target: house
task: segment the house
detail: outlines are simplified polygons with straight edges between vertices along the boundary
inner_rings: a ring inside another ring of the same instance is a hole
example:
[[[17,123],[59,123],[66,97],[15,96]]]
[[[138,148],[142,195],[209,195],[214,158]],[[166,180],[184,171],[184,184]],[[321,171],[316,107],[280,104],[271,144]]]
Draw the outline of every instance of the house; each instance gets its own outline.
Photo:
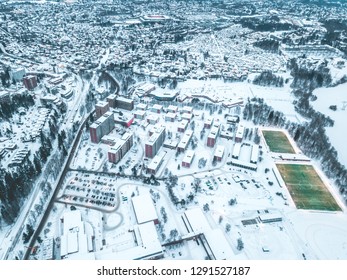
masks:
[[[146,115],[146,111],[138,110],[134,112],[134,117],[135,119],[144,120],[144,119]]]
[[[151,109],[152,112],[157,113],[158,113],[158,114],[162,112],[163,108],[163,106],[158,104],[154,104],[152,108]]]
[[[244,130],[245,130],[244,126],[239,124],[235,135],[235,142],[240,143],[242,142],[244,134]]]
[[[147,121],[149,124],[153,124],[153,125],[159,122],[159,117],[158,115],[154,115],[152,114],[147,116]]]
[[[162,164],[164,160],[164,158],[166,154],[166,152],[161,152],[155,156],[150,163],[147,168],[148,173],[155,175],[159,169]]]
[[[167,109],[167,112],[177,113],[178,111],[178,106],[170,105],[169,105]]]
[[[176,113],[170,112],[168,112],[165,116],[165,121],[167,121],[174,122],[176,118]]]
[[[214,160],[217,161],[221,161],[223,157],[224,153],[225,147],[220,145],[217,145],[214,155]]]
[[[186,120],[182,120],[178,125],[177,130],[179,131],[177,132],[181,132],[184,133],[186,130],[188,125],[188,121]]]
[[[204,126],[205,127],[203,128],[210,129],[213,123],[213,118],[210,117],[210,118],[205,119]]]
[[[186,150],[193,135],[193,132],[191,130],[187,130],[181,140],[177,147],[177,151],[180,152],[182,152]]]
[[[147,104],[139,103],[141,104],[137,104],[136,106],[136,110],[139,110],[146,111],[148,107]]]
[[[195,152],[191,150],[187,151],[182,161],[182,166],[185,167],[190,168],[191,165],[195,155]]]

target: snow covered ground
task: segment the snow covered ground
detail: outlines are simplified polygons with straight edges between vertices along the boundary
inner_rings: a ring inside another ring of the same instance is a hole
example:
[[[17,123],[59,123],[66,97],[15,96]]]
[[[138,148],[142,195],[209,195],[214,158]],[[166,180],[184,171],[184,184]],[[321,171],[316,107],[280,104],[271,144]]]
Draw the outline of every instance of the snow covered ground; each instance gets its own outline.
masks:
[[[332,144],[338,152],[338,157],[339,161],[347,167],[347,155],[346,142],[343,136],[346,126],[345,119],[347,115],[347,83],[335,87],[327,88],[320,88],[315,90],[313,94],[317,96],[317,100],[312,103],[313,108],[318,111],[328,116],[335,121],[334,126],[326,128],[326,132]],[[336,105],[337,109],[336,112],[328,108],[332,105]]]
[[[178,176],[178,183],[173,190],[179,200],[186,200],[184,205],[173,205],[169,198],[164,181],[157,185],[147,185],[138,180],[132,180],[125,178],[116,178],[111,174],[119,172],[119,166],[129,166],[123,170],[125,175],[132,175],[131,168],[137,164],[148,165],[143,161],[145,144],[149,137],[150,124],[146,129],[139,125],[132,125],[128,130],[134,133],[134,146],[117,165],[113,165],[107,161],[108,144],[91,144],[88,131],[83,135],[80,145],[70,168],[93,171],[88,173],[77,171],[67,177],[59,198],[41,235],[41,239],[60,238],[62,233],[60,217],[74,205],[82,214],[82,220],[93,227],[95,236],[93,258],[102,259],[114,256],[121,258],[127,256],[131,250],[138,245],[132,232],[138,227],[131,200],[133,196],[150,193],[161,225],[157,227],[158,239],[165,249],[164,259],[206,259],[206,251],[194,241],[186,240],[179,244],[164,246],[173,239],[187,236],[187,229],[182,219],[185,210],[197,207],[202,210],[211,228],[220,230],[227,240],[225,246],[230,247],[236,259],[347,259],[346,220],[346,209],[339,199],[339,195],[333,185],[328,186],[342,208],[342,212],[333,213],[297,210],[287,189],[279,185],[272,170],[278,158],[274,159],[272,153],[267,150],[263,139],[261,139],[261,159],[256,172],[226,164],[231,161],[235,142],[218,137],[217,144],[225,147],[223,161],[212,164],[215,149],[207,146],[208,128],[201,139],[200,132],[203,128],[205,119],[209,117],[209,110],[205,111],[194,109],[194,133],[198,141],[195,150],[195,157],[189,168],[182,166],[182,161],[186,153],[176,154],[176,149],[160,148],[166,152],[165,161],[156,174],[159,178],[167,176],[169,172]],[[197,80],[189,80],[179,84],[180,95],[188,95],[199,92],[218,97],[220,102],[228,102],[255,97],[262,98],[276,110],[282,111],[290,121],[302,122],[306,120],[295,112],[289,83],[282,88],[265,87],[257,86],[247,82],[225,83],[220,80],[203,81]],[[333,88],[316,90],[314,94],[319,98],[313,104],[317,110],[328,115],[335,120],[335,127],[327,129],[328,136],[339,152],[339,160],[347,164],[347,155],[344,151],[341,133],[343,129],[343,101],[347,100],[345,84]],[[179,140],[184,134],[177,132],[178,120],[172,123],[163,120],[165,113],[158,114],[148,111],[148,115],[158,115],[167,132],[172,132],[172,138]],[[111,206],[90,203],[90,195],[96,195],[92,191],[109,192],[107,199]],[[241,150],[240,160],[249,161],[253,141],[247,137]],[[227,113],[235,114],[238,110],[223,108],[221,114],[215,113],[211,116],[220,120],[225,129],[229,127],[223,117]],[[267,212],[279,216],[282,220],[272,223],[264,223],[260,221],[260,216]],[[255,129],[254,123],[241,121],[242,125],[249,129]],[[193,186],[197,179],[201,179],[200,190],[195,191]],[[207,159],[205,167],[199,167],[199,158]],[[63,194],[68,195],[73,201],[61,200]],[[240,238],[244,245],[244,249],[237,249]],[[329,110],[329,105],[337,105],[337,111]],[[115,130],[110,134],[119,139],[119,133]],[[57,246],[55,258],[60,258],[60,250]],[[39,258],[45,248],[40,248],[37,257]],[[75,108],[68,112],[71,118],[74,114]],[[109,176],[99,173],[103,171],[111,172]],[[291,140],[296,152],[301,152]],[[322,175],[325,182],[332,183]],[[189,144],[188,151],[193,148]],[[75,184],[76,188],[70,188]]]
[[[255,97],[264,99],[266,103],[275,109],[284,113],[289,120],[296,122],[303,122],[305,119],[295,112],[293,102],[295,98],[291,93],[290,82],[284,85],[284,87],[265,87],[246,82],[242,82],[226,83],[221,80],[210,80],[206,81],[200,80],[188,80],[179,84],[177,88],[181,90],[181,94],[201,93],[200,92],[208,94],[210,96],[217,96],[221,101],[230,102],[238,100],[241,98],[246,102],[247,98],[251,98]]]
[[[310,257],[314,259],[336,260],[340,259],[345,261],[347,258],[347,218],[346,213],[326,213],[311,211],[294,211],[286,213],[288,219],[287,223],[291,225],[294,231],[292,234],[297,237],[298,243],[306,252],[310,252]]]
[[[272,169],[275,165],[274,155],[267,150],[263,138],[261,141],[262,159],[256,172],[225,164],[231,159],[233,140],[219,139],[218,143],[227,147],[222,162],[212,165],[213,148],[206,147],[206,136],[200,141],[195,151],[199,157],[203,156],[209,159],[204,168],[199,168],[196,158],[190,168],[181,167],[177,168],[183,157],[167,150],[170,154],[165,165],[159,172],[164,174],[163,169],[167,169],[178,176],[178,183],[173,190],[178,199],[186,201],[185,205],[173,205],[168,196],[164,182],[157,186],[146,185],[139,181],[94,174],[80,176],[76,171],[68,178],[81,177],[80,184],[85,183],[87,188],[100,185],[97,181],[103,182],[108,190],[116,196],[113,210],[101,206],[91,205],[83,207],[74,205],[83,212],[83,220],[93,225],[95,236],[95,253],[89,253],[93,258],[102,259],[131,257],[134,249],[138,245],[132,232],[137,230],[137,220],[131,201],[133,197],[147,193],[151,195],[155,209],[161,226],[156,226],[159,240],[165,250],[164,259],[205,259],[207,252],[194,241],[187,240],[175,245],[164,246],[173,239],[187,236],[188,232],[182,218],[186,209],[201,208],[211,229],[219,229],[226,238],[227,245],[232,250],[234,259],[285,259],[347,259],[347,218],[345,208],[339,200],[343,212],[326,212],[297,210],[287,189],[279,185]],[[58,237],[62,234],[59,226],[54,232],[54,225],[58,224],[64,211],[70,211],[69,206],[57,203],[42,238]],[[261,216],[272,215],[280,218],[279,221],[267,223],[261,221]],[[202,124],[202,120],[195,119],[195,130],[200,131]],[[193,187],[195,181],[201,179],[200,188],[196,193]],[[137,161],[138,155],[130,152],[127,156]],[[338,200],[337,190],[329,186],[330,190]],[[238,240],[242,240],[244,248],[238,249]],[[247,148],[241,158],[250,157]],[[144,138],[147,133],[140,128]],[[325,174],[320,174],[326,183]],[[234,204],[229,204],[232,199],[236,200]],[[252,123],[244,122],[245,127]],[[80,258],[72,255],[67,258]],[[175,130],[175,126],[169,128]],[[297,152],[298,148],[294,145]]]

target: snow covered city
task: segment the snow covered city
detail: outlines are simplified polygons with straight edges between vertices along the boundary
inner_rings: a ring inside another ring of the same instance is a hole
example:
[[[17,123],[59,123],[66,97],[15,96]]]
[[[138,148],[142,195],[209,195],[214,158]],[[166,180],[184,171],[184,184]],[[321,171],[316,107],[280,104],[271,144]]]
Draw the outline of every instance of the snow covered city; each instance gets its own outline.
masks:
[[[346,145],[347,93],[347,1],[332,0],[82,0],[0,0],[0,260],[190,260],[347,260],[347,149]]]

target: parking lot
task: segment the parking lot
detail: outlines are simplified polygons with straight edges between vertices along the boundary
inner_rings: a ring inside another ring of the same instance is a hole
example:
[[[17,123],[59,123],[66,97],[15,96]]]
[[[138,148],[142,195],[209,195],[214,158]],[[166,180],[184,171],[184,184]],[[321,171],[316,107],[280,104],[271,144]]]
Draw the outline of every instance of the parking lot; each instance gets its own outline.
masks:
[[[107,177],[103,176],[98,176],[94,174],[82,173],[73,172],[65,184],[61,195],[58,199],[59,202],[77,205],[109,212],[110,211],[115,210],[118,204],[117,199],[117,190],[115,186],[116,178]]]

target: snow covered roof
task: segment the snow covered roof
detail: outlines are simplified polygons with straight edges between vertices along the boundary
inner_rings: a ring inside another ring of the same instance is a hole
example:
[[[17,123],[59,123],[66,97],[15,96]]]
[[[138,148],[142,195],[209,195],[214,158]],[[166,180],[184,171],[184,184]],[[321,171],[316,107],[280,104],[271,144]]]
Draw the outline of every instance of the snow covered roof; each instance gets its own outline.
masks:
[[[258,162],[259,152],[259,145],[254,144],[252,147],[251,157],[250,162],[252,163],[256,163]]]
[[[143,116],[147,115],[146,114],[146,111],[144,111],[140,110],[142,111],[138,110],[134,112],[134,115]]]
[[[238,158],[240,154],[241,148],[241,143],[235,143],[233,150],[232,158],[233,157]]]
[[[212,127],[208,136],[208,138],[216,138],[218,135],[220,126],[219,123],[214,123]]]
[[[85,233],[84,223],[82,220],[81,213],[78,209],[73,211],[66,211],[63,216],[64,222],[64,229],[63,234],[61,238],[61,256],[65,256],[71,254],[84,254],[88,253],[88,245],[87,236]]]
[[[115,145],[119,139],[113,136],[109,135],[104,135],[101,139],[102,142],[107,142],[113,144],[111,145]]]
[[[141,103],[136,105],[136,109],[141,110],[146,110],[147,108],[147,104]]]
[[[204,231],[204,235],[216,260],[221,260],[236,259],[234,254],[224,234],[221,229],[215,229],[205,232]]]
[[[219,157],[223,157],[224,152],[225,148],[225,147],[221,145],[217,145],[214,155],[214,156]]]
[[[162,134],[165,133],[165,127],[163,126],[158,127],[157,125],[157,127],[153,127],[153,133],[146,143],[146,145],[153,145]]]
[[[184,213],[185,217],[186,217],[191,231],[198,233],[203,233],[211,230],[211,228],[204,214],[200,208],[191,208],[193,209],[186,210]]]
[[[168,111],[173,112],[177,112],[178,108],[178,106],[173,105],[169,105],[167,109]]]
[[[166,115],[167,118],[170,118],[175,119],[176,117],[176,113],[172,112],[168,112]]]
[[[178,148],[182,149],[186,149],[189,142],[193,134],[194,133],[190,130],[188,131],[186,131],[180,142],[178,146]]]
[[[186,112],[182,114],[182,118],[186,120],[191,120],[193,116],[191,113],[188,113]]]
[[[138,227],[139,231],[142,241],[142,247],[146,249],[148,254],[152,254],[154,253],[161,252],[162,251],[162,247],[160,243],[156,229],[156,228],[153,222],[148,222],[146,223],[140,224]]]
[[[236,137],[239,138],[243,138],[244,132],[244,128],[245,130],[244,126],[240,125],[239,125],[236,132]]]
[[[183,112],[190,113],[193,111],[193,107],[189,106],[184,106],[182,110]]]
[[[153,201],[149,193],[146,193],[132,198],[132,202],[134,210],[138,224],[140,224],[158,219],[158,217],[155,208],[153,204]]]
[[[108,106],[108,102],[104,101],[98,101],[100,102],[96,103],[95,107],[104,107]]]
[[[155,226],[153,222],[148,222],[137,226],[134,229],[135,234],[138,241],[139,246],[134,247],[129,249],[116,252],[110,248],[109,250],[102,252],[102,254],[98,255],[98,259],[113,260],[132,260],[147,259],[162,255],[163,254],[163,250],[161,246]]]
[[[162,110],[163,106],[158,104],[154,104],[152,108],[158,110]]]
[[[195,153],[193,150],[188,150],[185,155],[182,161],[182,162],[186,163],[191,164],[191,163],[193,160]]]
[[[188,123],[189,122],[185,119],[183,119],[178,125],[179,128],[181,128],[185,129],[187,127]]]
[[[121,140],[125,141],[129,140],[130,137],[131,139],[132,133],[127,132],[122,136]]]
[[[125,142],[124,140],[120,140],[120,139],[115,143],[116,144],[109,149],[109,153],[113,154],[117,154],[118,152],[123,146]]]
[[[176,149],[178,144],[178,141],[174,139],[167,139],[163,144],[164,147],[172,149]]]
[[[78,231],[75,230],[73,231],[66,232],[68,233],[64,236],[66,236],[67,244],[67,253],[70,254],[78,252],[79,248],[78,243]]]
[[[160,116],[151,114],[147,116],[147,120],[152,121],[158,121],[159,119],[159,117]]]
[[[139,89],[136,90],[143,91],[141,92],[147,93],[154,90],[155,89],[155,85],[154,84],[146,83],[144,84],[137,88]]]
[[[66,233],[71,229],[81,225],[82,221],[81,214],[81,212],[77,210],[73,210],[75,211],[68,211],[64,212],[63,218],[64,220],[64,233]]]
[[[280,212],[276,211],[276,212],[267,213],[263,213],[259,215],[259,218],[261,222],[266,223],[273,222],[282,221],[282,214]]]
[[[119,99],[124,97],[119,97],[117,98],[117,95],[113,93],[111,94],[110,94],[107,96],[107,100],[110,100]]]
[[[116,98],[116,101],[127,103],[129,103],[129,104],[133,102],[133,100],[122,96],[120,96]]]
[[[152,160],[148,166],[148,169],[151,170],[157,171],[157,170],[163,161],[164,158],[166,154],[165,152],[160,152],[162,153],[157,154]]]
[[[210,118],[206,118],[204,123],[208,125],[212,125],[213,122],[213,118],[209,117]]]

